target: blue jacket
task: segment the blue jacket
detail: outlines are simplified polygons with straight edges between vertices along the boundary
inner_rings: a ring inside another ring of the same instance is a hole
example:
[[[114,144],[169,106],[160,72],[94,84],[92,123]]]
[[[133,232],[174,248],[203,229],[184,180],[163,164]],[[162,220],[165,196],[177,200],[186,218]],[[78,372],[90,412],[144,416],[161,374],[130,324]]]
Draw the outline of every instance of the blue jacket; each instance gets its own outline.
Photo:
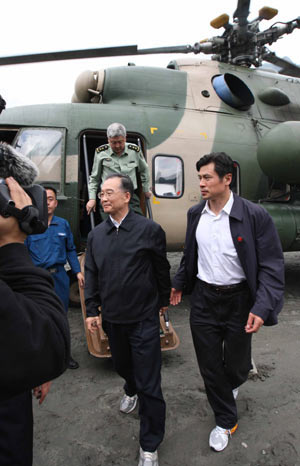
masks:
[[[263,319],[265,325],[273,325],[278,322],[277,315],[283,307],[284,283],[284,261],[280,239],[271,217],[264,208],[234,194],[234,203],[229,218],[230,228],[233,241],[250,289],[253,302],[251,312]],[[188,210],[186,239],[183,257],[176,275],[173,281],[173,287],[188,294],[192,293],[197,277],[197,263],[198,257],[196,237],[196,231],[202,211],[205,205],[205,200]]]
[[[72,234],[69,223],[61,217],[53,216],[52,220],[47,230],[43,234],[30,235],[26,238],[25,243],[29,251],[34,264],[42,268],[47,269],[56,265],[65,265],[67,260],[74,274],[80,272],[80,267],[76,252]]]

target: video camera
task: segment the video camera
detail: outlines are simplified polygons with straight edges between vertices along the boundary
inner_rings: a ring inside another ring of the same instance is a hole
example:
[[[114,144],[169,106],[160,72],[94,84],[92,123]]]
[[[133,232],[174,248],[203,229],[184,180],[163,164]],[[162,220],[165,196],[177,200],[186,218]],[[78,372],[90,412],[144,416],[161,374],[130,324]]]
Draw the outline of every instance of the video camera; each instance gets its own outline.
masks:
[[[35,178],[38,174],[38,169],[29,158],[15,151],[12,147],[5,143],[0,143],[0,215],[4,217],[14,216],[18,221],[21,230],[27,234],[39,234],[44,232],[48,226],[48,215],[46,191],[42,186],[36,184],[32,184]],[[32,204],[20,209],[16,208],[14,202],[10,196],[9,190],[5,182],[5,178],[12,176],[22,187],[32,200]]]
[[[0,214],[4,217],[14,216],[18,221],[21,230],[27,234],[38,234],[42,233],[47,229],[48,225],[47,198],[45,189],[39,185],[34,185],[27,188],[23,188],[32,200],[33,205],[29,205],[21,209],[16,208],[14,202],[10,197],[9,191],[4,179],[0,177]]]

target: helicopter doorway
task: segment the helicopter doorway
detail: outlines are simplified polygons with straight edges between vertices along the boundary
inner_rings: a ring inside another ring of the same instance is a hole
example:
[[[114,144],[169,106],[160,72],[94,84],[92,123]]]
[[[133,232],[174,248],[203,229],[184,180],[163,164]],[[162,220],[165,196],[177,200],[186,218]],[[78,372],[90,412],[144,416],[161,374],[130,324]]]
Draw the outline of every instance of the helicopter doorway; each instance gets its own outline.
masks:
[[[80,162],[79,167],[79,175],[78,179],[79,185],[80,211],[80,234],[82,242],[86,242],[88,233],[92,229],[90,216],[87,214],[86,205],[89,199],[88,194],[88,179],[93,167],[94,156],[96,148],[104,144],[107,144],[107,139],[106,130],[86,130],[80,134],[79,141],[79,158]],[[146,160],[146,143],[140,135],[133,133],[127,133],[126,142],[135,144],[140,146]],[[146,216],[146,209],[145,198],[140,187],[139,190],[140,203],[142,211]],[[95,215],[95,225],[99,224],[102,221],[99,213],[99,201],[97,197],[97,203]],[[86,147],[86,153],[87,157],[86,163],[84,153]]]

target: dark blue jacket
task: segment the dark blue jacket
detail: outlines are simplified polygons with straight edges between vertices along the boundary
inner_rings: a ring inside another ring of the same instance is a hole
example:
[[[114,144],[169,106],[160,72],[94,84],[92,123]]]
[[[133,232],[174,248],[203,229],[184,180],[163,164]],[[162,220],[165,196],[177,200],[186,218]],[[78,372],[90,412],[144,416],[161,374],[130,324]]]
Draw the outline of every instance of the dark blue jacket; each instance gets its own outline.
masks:
[[[85,265],[85,298],[87,317],[99,315],[98,309],[101,305],[101,312],[104,320],[115,323],[131,323],[141,321],[157,313],[160,307],[169,305],[170,285],[169,265],[166,255],[166,244],[165,233],[158,224],[130,210],[117,231],[110,218],[100,224],[89,233]]]
[[[65,265],[67,260],[74,274],[80,272],[80,266],[77,255],[72,233],[68,221],[61,217],[53,216],[53,217],[49,226],[45,232],[41,234],[29,235],[24,242],[28,249],[34,264],[45,269],[58,265]]]
[[[284,261],[280,239],[271,217],[264,208],[234,194],[234,201],[229,220],[232,239],[246,277],[253,301],[251,312],[264,320],[265,325],[273,325],[278,322],[277,315],[283,307],[284,283]],[[186,239],[183,258],[173,282],[173,287],[188,294],[192,293],[197,277],[197,263],[198,257],[196,237],[196,231],[202,211],[205,205],[205,200],[188,210]]]

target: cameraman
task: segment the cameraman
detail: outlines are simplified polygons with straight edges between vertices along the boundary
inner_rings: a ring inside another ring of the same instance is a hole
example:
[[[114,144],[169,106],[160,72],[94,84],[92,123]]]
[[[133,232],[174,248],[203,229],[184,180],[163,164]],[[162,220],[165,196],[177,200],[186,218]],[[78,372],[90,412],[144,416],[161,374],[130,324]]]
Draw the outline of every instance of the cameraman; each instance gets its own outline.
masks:
[[[52,279],[49,273],[33,265],[24,242],[26,235],[20,228],[17,219],[12,216],[6,218],[0,215],[0,354],[0,464],[4,466],[32,466],[33,423],[31,390],[42,403],[49,389],[49,381],[57,377],[66,369],[70,353],[70,340],[68,324],[62,305],[54,291]],[[5,180],[16,208],[21,209],[32,204],[31,199],[16,181],[11,176]]]

